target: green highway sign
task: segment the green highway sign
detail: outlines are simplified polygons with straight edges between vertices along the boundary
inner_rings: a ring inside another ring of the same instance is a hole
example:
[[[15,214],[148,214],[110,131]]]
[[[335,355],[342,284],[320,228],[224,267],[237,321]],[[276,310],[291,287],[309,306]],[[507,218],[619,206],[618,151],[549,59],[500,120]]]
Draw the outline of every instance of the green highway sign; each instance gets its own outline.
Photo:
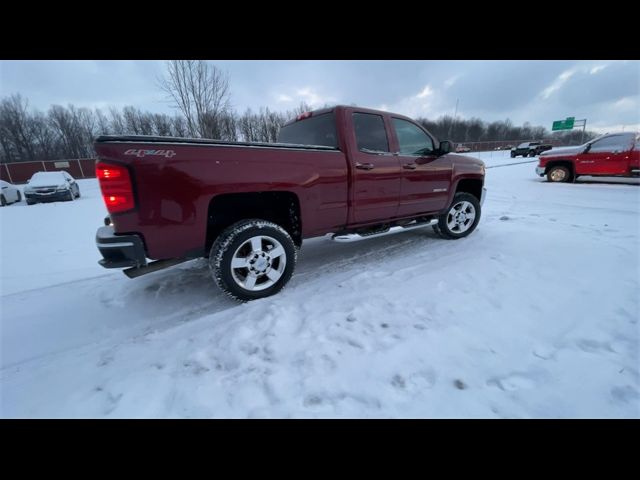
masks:
[[[574,125],[575,117],[568,117],[564,120],[562,120],[554,121],[552,127],[552,131],[573,129]]]

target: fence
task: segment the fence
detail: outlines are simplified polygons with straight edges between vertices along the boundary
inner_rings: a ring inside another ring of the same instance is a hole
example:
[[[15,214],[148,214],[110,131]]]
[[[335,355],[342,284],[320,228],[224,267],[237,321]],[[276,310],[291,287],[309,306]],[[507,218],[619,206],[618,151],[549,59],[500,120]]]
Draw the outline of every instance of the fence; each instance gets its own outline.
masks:
[[[0,179],[16,184],[25,183],[34,173],[42,171],[66,171],[76,179],[95,178],[95,159],[74,159],[70,160],[40,161],[25,162],[5,163],[0,164]]]
[[[502,150],[509,149],[525,142],[538,141],[535,139],[525,139],[521,140],[488,141],[478,142],[452,142],[454,146],[454,151],[458,144],[469,148],[473,151],[481,151]],[[553,138],[541,140],[542,143],[554,145],[554,147],[565,146],[575,144],[568,139],[560,139]]]

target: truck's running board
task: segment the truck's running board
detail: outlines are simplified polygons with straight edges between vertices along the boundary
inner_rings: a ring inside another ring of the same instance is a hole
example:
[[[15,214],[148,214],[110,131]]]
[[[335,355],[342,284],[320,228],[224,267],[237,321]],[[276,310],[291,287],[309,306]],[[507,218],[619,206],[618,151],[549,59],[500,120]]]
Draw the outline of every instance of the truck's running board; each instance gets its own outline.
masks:
[[[168,259],[164,260],[158,260],[150,263],[145,266],[139,267],[135,267],[123,270],[124,274],[130,278],[134,278],[150,273],[166,268],[188,261],[190,259]]]
[[[437,224],[438,220],[434,218],[433,220],[412,223],[404,226],[395,226],[379,233],[365,234],[364,235],[357,233],[335,234],[331,237],[333,241],[342,242],[352,242],[357,241],[389,235],[406,231],[425,227]]]

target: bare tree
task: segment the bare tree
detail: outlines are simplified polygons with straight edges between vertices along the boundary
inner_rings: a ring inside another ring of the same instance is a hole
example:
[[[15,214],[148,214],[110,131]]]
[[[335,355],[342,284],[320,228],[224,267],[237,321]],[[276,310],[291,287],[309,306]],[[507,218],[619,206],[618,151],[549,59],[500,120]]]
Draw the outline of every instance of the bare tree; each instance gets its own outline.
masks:
[[[202,60],[172,60],[167,62],[167,75],[159,80],[159,85],[161,89],[181,112],[186,120],[186,124],[189,135],[196,137],[208,137],[219,138],[223,130],[220,125],[222,116],[230,111],[230,93],[228,75],[212,64]]]
[[[35,154],[32,134],[30,126],[28,107],[28,101],[24,99],[18,94],[9,97],[3,100],[0,105],[0,135],[3,139],[2,146],[8,157],[21,161],[29,160],[33,160]]]

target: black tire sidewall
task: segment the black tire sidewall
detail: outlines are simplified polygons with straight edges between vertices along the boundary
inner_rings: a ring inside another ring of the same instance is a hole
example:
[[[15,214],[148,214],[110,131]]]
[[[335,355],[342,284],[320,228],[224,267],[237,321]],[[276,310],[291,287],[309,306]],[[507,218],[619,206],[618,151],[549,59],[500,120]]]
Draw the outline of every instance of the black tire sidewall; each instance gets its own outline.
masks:
[[[249,301],[267,297],[278,293],[289,281],[295,268],[297,254],[293,240],[287,234],[283,234],[280,230],[269,225],[250,227],[233,236],[232,240],[225,245],[220,264],[219,271],[215,265],[218,254],[218,246],[214,243],[210,256],[211,268],[219,285],[226,293],[240,301]],[[287,263],[283,274],[277,282],[267,289],[256,291],[248,291],[239,286],[235,281],[231,273],[231,260],[236,249],[249,239],[258,235],[268,236],[278,240],[285,250]],[[265,221],[259,223],[271,223]]]
[[[481,206],[479,200],[471,194],[462,192],[455,195],[450,205],[444,213],[439,217],[437,225],[440,235],[450,239],[456,239],[463,238],[471,234],[476,228],[480,220],[481,214]],[[472,226],[463,233],[452,232],[447,225],[447,217],[452,207],[462,201],[468,201],[474,206],[476,213]]]
[[[4,195],[0,195],[0,205],[5,206],[7,205],[6,199],[5,199]]]

